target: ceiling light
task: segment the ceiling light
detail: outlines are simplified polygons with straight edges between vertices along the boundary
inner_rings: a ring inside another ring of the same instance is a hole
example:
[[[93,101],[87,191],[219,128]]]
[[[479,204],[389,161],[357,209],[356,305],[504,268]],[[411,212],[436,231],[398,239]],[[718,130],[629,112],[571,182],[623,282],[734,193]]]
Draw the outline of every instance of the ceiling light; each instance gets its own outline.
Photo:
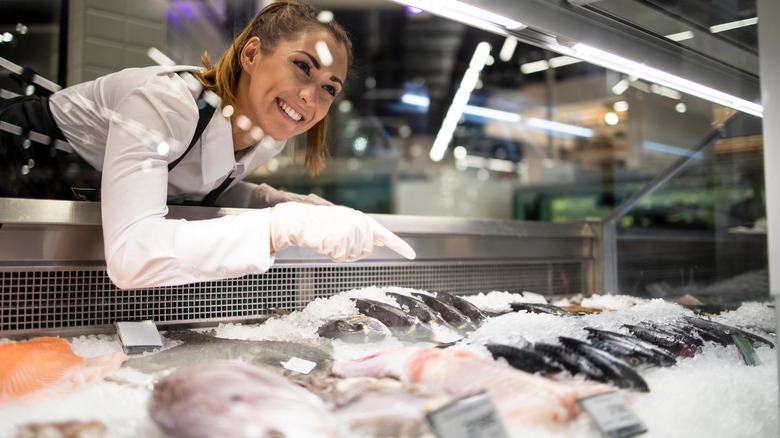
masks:
[[[595,132],[591,129],[573,125],[537,118],[529,118],[525,121],[527,125],[541,129],[558,133],[583,137],[592,137]]]
[[[429,155],[432,160],[438,162],[443,158],[454,133],[455,128],[462,116],[471,94],[479,78],[480,73],[484,67],[486,61],[490,54],[491,47],[489,43],[483,41],[478,44],[472,57],[469,67],[466,71],[459,87],[455,95],[432,146]]]
[[[392,0],[410,7],[417,8],[479,28],[491,28],[505,34],[507,30],[519,30],[527,27],[525,24],[496,13],[456,0],[450,0],[446,1],[438,0]]]
[[[709,29],[711,33],[717,33],[734,29],[747,26],[754,25],[758,23],[758,17],[751,18],[712,26]]]
[[[668,73],[649,66],[578,42],[571,49],[561,46],[559,50],[571,50],[574,55],[588,62],[613,70],[638,77],[653,83],[695,96],[759,117],[763,117],[763,106],[758,104]]]
[[[676,33],[674,34],[666,35],[666,39],[667,38],[674,41],[682,41],[694,38],[694,35],[692,31],[684,31],[682,32]]]
[[[508,36],[505,40],[499,53],[499,59],[502,61],[507,62],[511,59],[513,55],[517,45],[517,41],[514,37]]]

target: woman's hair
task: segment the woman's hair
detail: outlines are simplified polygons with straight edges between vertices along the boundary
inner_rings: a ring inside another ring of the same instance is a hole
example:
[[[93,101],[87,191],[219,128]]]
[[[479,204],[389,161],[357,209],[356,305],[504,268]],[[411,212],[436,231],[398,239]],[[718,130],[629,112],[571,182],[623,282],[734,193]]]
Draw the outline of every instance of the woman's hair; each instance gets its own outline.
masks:
[[[345,46],[348,58],[348,72],[353,60],[352,44],[348,35],[341,25],[332,20],[328,22],[322,22],[318,20],[319,11],[311,6],[291,0],[273,2],[259,11],[242,32],[234,39],[232,44],[218,61],[216,66],[212,66],[208,55],[205,51],[201,58],[206,70],[195,74],[203,85],[221,97],[223,106],[234,104],[239,80],[242,70],[240,55],[246,43],[253,37],[257,37],[261,40],[260,49],[262,54],[269,55],[275,51],[279,42],[297,40],[303,33],[315,31],[326,31]],[[325,144],[328,117],[327,115],[306,133],[306,151],[303,168],[311,174],[317,174],[324,166]]]

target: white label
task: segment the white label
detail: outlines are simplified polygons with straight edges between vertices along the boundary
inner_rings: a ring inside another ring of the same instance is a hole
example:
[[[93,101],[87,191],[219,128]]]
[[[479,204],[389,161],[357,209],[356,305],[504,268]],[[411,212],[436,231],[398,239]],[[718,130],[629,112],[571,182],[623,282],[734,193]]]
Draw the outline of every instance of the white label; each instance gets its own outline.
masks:
[[[316,366],[316,362],[314,362],[299,358],[295,357],[291,357],[287,362],[281,362],[282,366],[287,369],[293,371],[303,374],[307,374],[311,372]]]
[[[138,322],[116,322],[115,325],[121,341],[126,351],[131,354],[146,351],[151,351],[162,347],[162,340],[156,326],[153,321],[142,321]]]
[[[618,392],[610,392],[580,399],[577,402],[582,408],[594,421],[604,437],[611,438],[624,438],[633,436],[648,431],[641,421],[629,407],[625,401],[624,397]]]
[[[459,400],[427,414],[427,418],[438,438],[508,438],[506,432],[487,393],[481,392]]]

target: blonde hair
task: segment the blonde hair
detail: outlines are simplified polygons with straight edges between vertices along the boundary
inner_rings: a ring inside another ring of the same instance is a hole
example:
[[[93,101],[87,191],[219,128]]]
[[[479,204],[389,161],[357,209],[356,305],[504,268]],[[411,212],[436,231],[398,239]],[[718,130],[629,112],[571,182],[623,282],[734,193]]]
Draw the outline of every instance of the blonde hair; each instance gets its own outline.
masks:
[[[343,27],[334,21],[323,23],[317,19],[319,12],[311,6],[291,0],[273,2],[259,11],[242,32],[234,38],[233,42],[216,64],[212,66],[208,55],[205,51],[201,58],[206,71],[197,72],[196,76],[203,86],[221,96],[223,106],[235,104],[236,92],[242,70],[240,55],[248,40],[256,36],[261,40],[260,51],[265,55],[272,54],[280,41],[295,41],[303,32],[316,31],[326,31],[346,47],[348,59],[348,71],[352,64],[353,58],[351,40]],[[310,174],[315,175],[324,167],[325,147],[328,119],[327,115],[306,133],[306,150],[303,168]]]

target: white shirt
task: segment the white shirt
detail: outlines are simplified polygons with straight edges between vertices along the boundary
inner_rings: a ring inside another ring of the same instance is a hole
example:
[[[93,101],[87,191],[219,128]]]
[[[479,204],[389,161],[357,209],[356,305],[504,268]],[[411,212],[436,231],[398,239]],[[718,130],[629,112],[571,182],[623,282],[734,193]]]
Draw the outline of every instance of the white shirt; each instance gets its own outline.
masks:
[[[286,143],[267,136],[236,159],[233,148],[231,125],[218,108],[198,142],[179,164],[169,173],[168,164],[183,154],[193,137],[198,118],[198,110],[195,98],[200,90],[190,90],[177,71],[192,70],[196,67],[162,67],[132,68],[64,89],[51,96],[50,105],[53,117],[75,151],[86,161],[102,172],[101,203],[104,244],[108,275],[117,286],[124,289],[174,285],[229,278],[268,271],[274,260],[270,250],[269,210],[265,209],[208,220],[191,221],[166,219],[168,201],[200,200],[223,181],[231,171],[236,179],[219,200],[231,199],[233,206],[246,206],[253,184],[239,181],[281,151]]]

